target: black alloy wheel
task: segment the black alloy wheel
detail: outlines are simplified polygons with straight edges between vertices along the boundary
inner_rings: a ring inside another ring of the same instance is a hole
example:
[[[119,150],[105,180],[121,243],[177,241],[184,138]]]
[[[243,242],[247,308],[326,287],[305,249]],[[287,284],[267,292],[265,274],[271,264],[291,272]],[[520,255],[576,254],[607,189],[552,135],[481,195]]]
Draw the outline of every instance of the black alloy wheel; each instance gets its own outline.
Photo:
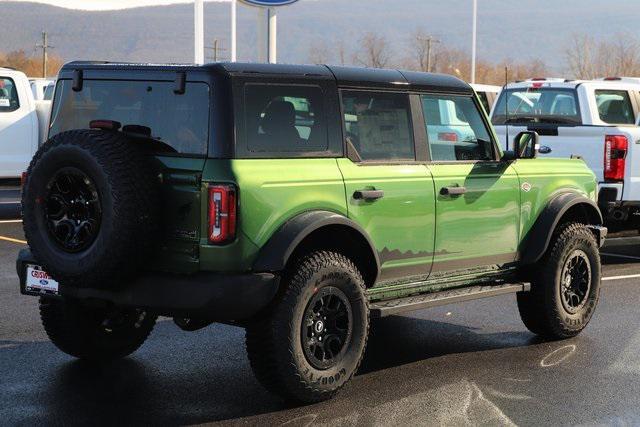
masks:
[[[47,190],[44,203],[46,221],[49,234],[60,248],[69,253],[79,252],[88,248],[95,240],[98,234],[101,222],[102,211],[99,196],[94,182],[82,171],[74,167],[65,167],[57,172],[47,185]]]

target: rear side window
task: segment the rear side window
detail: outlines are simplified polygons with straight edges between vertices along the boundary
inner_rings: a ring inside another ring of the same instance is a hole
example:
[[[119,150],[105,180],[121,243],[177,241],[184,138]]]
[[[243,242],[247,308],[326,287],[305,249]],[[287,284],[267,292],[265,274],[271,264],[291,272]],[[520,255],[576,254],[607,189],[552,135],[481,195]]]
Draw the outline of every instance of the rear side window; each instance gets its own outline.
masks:
[[[600,119],[605,122],[611,124],[635,124],[635,117],[628,92],[619,90],[595,90],[595,97]]]
[[[16,110],[20,107],[17,89],[13,80],[9,78],[5,77],[0,77],[0,112],[11,112]]]
[[[71,80],[60,80],[55,94],[50,131],[51,136],[67,130],[78,129],[87,129],[92,120],[112,120],[120,122],[123,126],[136,125],[148,128],[151,137],[172,147],[177,153],[202,155],[207,153],[209,126],[209,86],[205,83],[187,82],[184,94],[174,94],[175,82],[161,81],[84,80],[82,90],[77,92],[72,90]]]
[[[347,143],[358,153],[360,158],[365,161],[384,161],[415,160],[415,148],[413,138],[408,95],[396,93],[383,93],[359,91],[342,91],[342,100]]]
[[[326,151],[328,147],[327,126],[323,93],[319,86],[289,85],[245,84],[244,121],[248,151],[255,153],[278,153],[283,154],[290,153],[294,156]]]
[[[423,110],[429,144],[431,159],[435,161],[458,161],[481,160],[493,160],[495,156],[490,136],[481,114],[478,108],[471,97],[463,96],[435,95],[422,95]]]

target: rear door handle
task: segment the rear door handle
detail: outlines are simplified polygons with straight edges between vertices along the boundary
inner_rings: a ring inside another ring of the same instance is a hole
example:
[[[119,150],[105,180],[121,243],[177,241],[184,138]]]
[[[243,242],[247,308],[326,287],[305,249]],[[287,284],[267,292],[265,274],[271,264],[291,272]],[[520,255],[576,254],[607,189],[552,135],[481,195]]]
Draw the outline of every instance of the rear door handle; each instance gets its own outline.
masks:
[[[357,200],[376,200],[381,198],[385,195],[383,190],[358,190],[353,193],[353,198]]]
[[[461,195],[466,193],[466,187],[458,186],[452,186],[448,187],[445,187],[441,188],[440,193],[441,195],[446,196],[446,195],[453,196]]]

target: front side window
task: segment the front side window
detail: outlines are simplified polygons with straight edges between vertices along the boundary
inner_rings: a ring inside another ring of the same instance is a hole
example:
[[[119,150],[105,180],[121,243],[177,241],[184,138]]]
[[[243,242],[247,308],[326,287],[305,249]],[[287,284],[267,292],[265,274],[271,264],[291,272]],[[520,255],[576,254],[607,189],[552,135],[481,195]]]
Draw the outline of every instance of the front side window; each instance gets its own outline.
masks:
[[[358,153],[361,160],[368,161],[392,161],[415,160],[415,153],[408,95],[396,93],[382,93],[358,91],[343,91],[342,100],[347,144]]]
[[[509,124],[543,123],[558,124],[581,124],[577,95],[575,89],[543,87],[531,87],[527,88],[503,90],[494,109],[492,121],[496,125]]]
[[[326,151],[328,147],[327,124],[322,89],[318,86],[290,85],[246,84],[245,89],[245,100],[244,104],[245,112],[244,122],[248,151],[256,153],[312,153]]]
[[[9,78],[5,77],[0,77],[0,112],[11,112],[17,110],[19,107],[19,100],[17,92],[17,89],[13,80]]]
[[[611,124],[635,124],[635,117],[628,93],[627,91],[617,90],[595,90],[595,97],[600,119],[605,122]]]
[[[111,120],[119,122],[123,126],[135,126],[147,128],[150,137],[166,144],[180,154],[206,154],[207,150],[209,129],[209,86],[205,83],[187,82],[184,94],[174,94],[175,82],[144,81],[84,80],[82,91],[72,91],[72,81],[61,79],[55,92],[50,135],[73,129],[87,129],[92,120]]]
[[[484,122],[481,113],[471,97],[465,96],[435,95],[422,95],[421,98],[429,145],[431,160],[438,161],[493,160],[495,157],[490,135]]]

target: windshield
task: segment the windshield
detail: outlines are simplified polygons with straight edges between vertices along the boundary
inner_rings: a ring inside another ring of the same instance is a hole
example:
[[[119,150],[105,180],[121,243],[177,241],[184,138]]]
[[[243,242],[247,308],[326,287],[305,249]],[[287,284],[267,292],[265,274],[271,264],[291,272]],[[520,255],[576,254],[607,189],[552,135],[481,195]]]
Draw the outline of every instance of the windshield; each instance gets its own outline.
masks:
[[[181,154],[206,154],[207,150],[209,114],[209,86],[205,83],[187,82],[184,94],[174,94],[175,82],[96,80],[84,80],[82,91],[72,91],[70,80],[61,80],[56,88],[50,130],[50,137],[65,130],[80,129],[87,129],[91,120],[113,120],[119,122],[122,126],[135,125],[149,128],[151,138],[164,142]]]
[[[538,88],[509,89],[502,92],[495,108],[492,120],[493,124],[541,123],[564,124],[581,124],[581,120],[576,91],[572,89],[542,87]]]

